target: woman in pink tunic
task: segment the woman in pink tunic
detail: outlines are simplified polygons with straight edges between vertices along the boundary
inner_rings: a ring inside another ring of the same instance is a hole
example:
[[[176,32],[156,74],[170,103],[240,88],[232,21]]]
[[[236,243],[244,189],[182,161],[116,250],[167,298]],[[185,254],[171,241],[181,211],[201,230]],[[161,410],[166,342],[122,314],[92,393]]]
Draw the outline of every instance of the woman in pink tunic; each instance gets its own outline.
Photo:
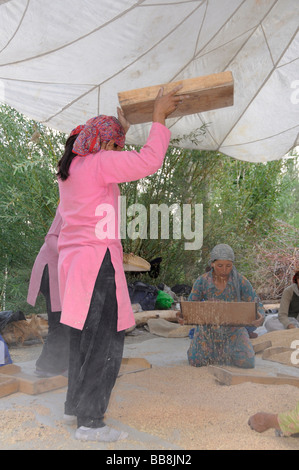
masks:
[[[59,213],[59,209],[57,209],[54,219],[46,236],[45,235],[45,240],[36,258],[32,269],[28,291],[27,296],[27,301],[30,305],[35,306],[37,297],[40,291],[41,283],[45,267],[48,266],[49,281],[50,287],[50,302],[52,311],[61,311],[61,306],[59,293],[58,276],[58,248],[57,250],[58,237],[60,232],[62,221],[61,217]]]
[[[27,301],[30,305],[35,306],[37,296],[41,292],[45,298],[48,317],[48,334],[41,353],[36,363],[36,375],[43,377],[47,377],[60,374],[65,373],[68,368],[69,356],[69,346],[68,327],[60,323],[61,307],[59,292],[58,275],[58,253],[57,244],[62,222],[58,207],[55,217],[47,234],[44,242],[36,258],[32,269],[27,297]]]
[[[181,100],[176,94],[178,87],[164,96],[162,88],[155,102],[152,126],[146,144],[140,151],[127,151],[119,153],[125,142],[125,134],[129,125],[122,112],[118,110],[119,121],[115,117],[99,116],[88,121],[77,136],[71,135],[67,141],[65,153],[59,163],[58,174],[62,226],[58,241],[59,257],[59,282],[62,307],[61,322],[71,327],[70,342],[69,383],[65,407],[65,418],[77,417],[76,438],[81,440],[114,441],[124,438],[123,434],[105,425],[104,417],[120,366],[123,352],[125,330],[135,324],[123,266],[123,254],[119,231],[119,183],[137,180],[156,172],[161,166],[169,144],[170,132],[165,126],[165,118],[173,112]]]

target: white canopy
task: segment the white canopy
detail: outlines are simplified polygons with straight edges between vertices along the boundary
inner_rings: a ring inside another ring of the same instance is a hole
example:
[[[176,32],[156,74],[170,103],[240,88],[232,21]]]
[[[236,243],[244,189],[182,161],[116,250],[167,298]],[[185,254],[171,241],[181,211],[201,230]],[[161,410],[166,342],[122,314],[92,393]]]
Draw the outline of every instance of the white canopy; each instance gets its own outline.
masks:
[[[197,132],[204,122],[208,124],[207,132],[199,144],[192,143],[192,139],[181,141],[183,147],[217,150],[240,160],[262,162],[280,158],[299,143],[299,35],[298,30],[299,0],[47,0],[0,0],[0,101],[9,104],[22,113],[53,128],[69,133],[74,127],[99,114],[115,115],[118,104],[118,92],[232,70],[235,84],[234,106],[169,120],[168,124],[175,138]],[[127,137],[127,143],[144,144],[150,124],[132,125]]]

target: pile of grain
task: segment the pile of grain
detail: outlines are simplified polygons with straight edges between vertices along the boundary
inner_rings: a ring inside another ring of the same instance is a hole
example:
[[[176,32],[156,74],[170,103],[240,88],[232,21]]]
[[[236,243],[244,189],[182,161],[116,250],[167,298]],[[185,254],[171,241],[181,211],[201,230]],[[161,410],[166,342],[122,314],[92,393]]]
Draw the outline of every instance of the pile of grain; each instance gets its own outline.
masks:
[[[34,442],[37,448],[46,449],[51,449],[54,443],[56,449],[63,449],[63,443],[65,440],[70,438],[70,433],[62,424],[58,422],[55,427],[44,424],[37,420],[37,415],[46,416],[50,413],[49,409],[35,403],[33,407],[27,406],[15,406],[11,409],[1,410],[1,420],[0,439],[1,443],[6,448],[20,443],[25,448],[27,444]]]
[[[197,449],[218,450],[222,449],[249,450],[270,450],[299,449],[299,438],[278,438],[272,429],[261,435],[251,430],[247,424],[249,417],[259,411],[279,413],[294,408],[299,399],[299,389],[288,385],[267,385],[248,383],[231,386],[221,386],[209,372],[207,367],[197,368],[187,366],[155,367],[142,373],[123,376],[118,380],[117,395],[113,395],[108,415],[139,430],[159,437],[161,441],[166,440],[185,449]],[[273,347],[283,347],[290,348],[293,341],[299,340],[299,329],[292,329],[268,333],[252,341],[254,345],[270,340]],[[254,370],[250,373],[260,373]]]
[[[274,430],[270,430],[263,434],[259,434],[251,430],[247,423],[250,416],[258,411],[275,412],[282,412],[294,407],[299,399],[299,391],[297,387],[286,385],[267,385],[248,383],[231,386],[221,386],[210,373],[206,367],[198,368],[183,365],[170,367],[156,367],[140,373],[125,375],[118,379],[109,408],[108,416],[130,426],[142,432],[148,433],[181,448],[189,450],[196,449],[210,450],[231,449],[235,450],[280,449],[299,449],[299,439],[291,438],[276,438]]]
[[[299,341],[299,328],[284,330],[275,331],[267,333],[255,339],[251,339],[253,344],[259,344],[265,341],[271,341],[273,347],[284,347],[291,348],[291,344],[295,341]]]
[[[112,395],[107,414],[107,419],[127,426],[140,433],[138,442],[134,441],[134,435],[128,427],[129,437],[123,444],[124,449],[147,448],[146,434],[153,436],[159,444],[156,449],[215,450],[299,450],[299,438],[278,438],[272,429],[260,435],[251,430],[247,423],[250,416],[259,411],[278,413],[293,409],[299,400],[299,388],[289,385],[269,385],[246,383],[230,386],[220,385],[206,367],[196,368],[189,366],[186,359],[185,364],[163,367],[154,366],[142,372],[127,374],[118,378]],[[1,410],[0,448],[5,448],[21,443],[23,448],[31,442],[31,447],[67,449],[73,445],[73,434],[59,422],[55,426],[47,426],[36,419],[36,412],[40,415],[45,414],[47,410],[38,409],[36,405],[43,400],[43,395],[36,397],[31,407],[16,407],[11,410]],[[271,340],[272,346],[290,347],[292,342],[299,339],[299,330],[285,330],[266,334],[252,341],[256,343]],[[109,444],[110,451],[115,448],[117,444]],[[64,394],[62,396],[61,410],[63,408]]]
[[[299,357],[299,328],[294,328],[296,329],[283,330],[271,332],[265,334],[257,338],[252,340],[253,346],[261,343],[264,341],[271,341],[273,349],[278,347],[287,348],[291,350],[289,351],[280,352],[276,354],[272,354],[268,359],[272,361],[297,368],[299,367],[299,364],[297,364]]]

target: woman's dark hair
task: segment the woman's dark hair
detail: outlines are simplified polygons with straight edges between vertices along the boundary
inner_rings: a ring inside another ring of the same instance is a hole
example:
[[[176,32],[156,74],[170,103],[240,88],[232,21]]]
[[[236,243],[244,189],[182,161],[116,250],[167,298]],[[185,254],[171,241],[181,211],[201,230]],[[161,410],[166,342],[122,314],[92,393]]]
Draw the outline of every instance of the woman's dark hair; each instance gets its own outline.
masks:
[[[62,157],[58,163],[58,169],[57,176],[63,181],[64,181],[68,178],[69,174],[69,170],[71,163],[73,159],[77,154],[76,154],[72,151],[74,142],[78,136],[77,134],[69,137],[68,138],[65,145],[65,149],[64,153]]]
[[[297,271],[293,277],[293,283],[295,283],[296,285],[297,281],[298,277],[299,279],[299,271]]]

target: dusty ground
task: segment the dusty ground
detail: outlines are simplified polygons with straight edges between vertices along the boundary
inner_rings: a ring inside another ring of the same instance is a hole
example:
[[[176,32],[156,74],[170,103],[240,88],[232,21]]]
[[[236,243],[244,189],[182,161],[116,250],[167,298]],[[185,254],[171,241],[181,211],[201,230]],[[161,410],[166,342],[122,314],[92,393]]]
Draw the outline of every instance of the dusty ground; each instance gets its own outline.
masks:
[[[152,368],[144,371],[125,375],[119,377],[113,392],[107,416],[107,423],[129,432],[129,438],[121,443],[105,445],[74,441],[74,429],[64,425],[61,419],[66,389],[59,390],[34,397],[21,394],[16,394],[0,399],[1,428],[0,433],[0,449],[70,449],[87,450],[91,449],[124,450],[225,450],[299,450],[299,438],[278,438],[272,429],[261,435],[251,430],[247,423],[249,417],[257,411],[280,412],[293,408],[299,399],[299,388],[287,385],[272,386],[249,383],[231,386],[220,385],[206,368],[194,368],[187,365],[186,354],[188,338],[167,339],[147,335],[136,338],[127,338],[126,357],[146,357],[152,364]],[[20,363],[38,358],[41,345],[33,345],[26,348],[11,350],[13,361]],[[298,374],[298,369],[294,369],[294,374]]]

